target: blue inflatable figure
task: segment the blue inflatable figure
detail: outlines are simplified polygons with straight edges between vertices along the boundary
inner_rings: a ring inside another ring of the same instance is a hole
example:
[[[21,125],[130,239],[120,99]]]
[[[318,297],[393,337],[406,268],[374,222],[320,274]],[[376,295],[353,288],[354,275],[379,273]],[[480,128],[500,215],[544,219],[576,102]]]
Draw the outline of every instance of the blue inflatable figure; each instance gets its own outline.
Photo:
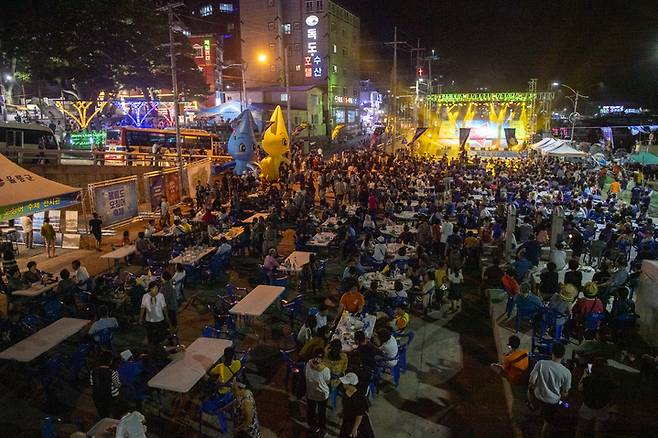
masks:
[[[254,129],[255,125],[252,114],[249,110],[244,110],[238,117],[237,125],[230,136],[228,143],[228,151],[235,161],[234,174],[241,175],[247,170],[247,166],[252,160],[253,155],[257,148],[256,138],[254,134]]]

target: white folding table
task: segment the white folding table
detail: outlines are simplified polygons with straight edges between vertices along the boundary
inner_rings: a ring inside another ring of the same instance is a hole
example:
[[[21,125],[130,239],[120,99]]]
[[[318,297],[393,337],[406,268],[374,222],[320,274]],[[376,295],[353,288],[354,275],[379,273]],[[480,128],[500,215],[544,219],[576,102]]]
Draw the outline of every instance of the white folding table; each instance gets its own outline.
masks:
[[[0,359],[15,360],[21,362],[29,362],[51,349],[69,337],[76,333],[90,322],[89,320],[78,319],[74,318],[61,318],[27,338],[1,352],[0,353]]]
[[[250,292],[230,309],[229,313],[238,315],[253,316],[261,316],[269,306],[284,292],[285,288],[280,286],[259,285]]]
[[[136,249],[135,245],[126,245],[107,253],[100,256],[100,258],[107,259],[112,259],[119,260],[131,255],[135,253]]]
[[[30,298],[39,296],[53,289],[57,286],[58,282],[56,282],[44,285],[38,282],[39,283],[34,283],[28,288],[12,292],[13,296],[31,297]]]
[[[233,344],[230,340],[207,338],[197,338],[191,345],[186,348],[181,357],[173,361],[147,382],[149,387],[161,389],[181,393],[187,393],[206,373],[211,367],[215,363],[221,358],[225,349]]]

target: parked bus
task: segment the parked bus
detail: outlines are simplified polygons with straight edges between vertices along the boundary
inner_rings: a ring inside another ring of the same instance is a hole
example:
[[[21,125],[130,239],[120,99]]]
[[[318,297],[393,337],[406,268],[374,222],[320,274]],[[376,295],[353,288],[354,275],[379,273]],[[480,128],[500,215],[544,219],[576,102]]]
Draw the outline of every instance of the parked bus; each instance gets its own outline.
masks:
[[[39,161],[38,154],[39,149],[58,150],[58,145],[54,135],[51,129],[45,126],[37,124],[28,124],[12,122],[0,122],[0,152],[9,158],[18,162],[23,162],[24,151],[27,151],[25,162],[32,162],[36,163]]]
[[[167,129],[161,129],[126,127],[121,127],[106,130],[106,152],[152,153],[154,144],[157,144],[163,157],[169,153],[176,154],[176,136],[175,131]],[[208,155],[218,155],[220,151],[220,141],[217,135],[202,130],[188,129],[180,129],[181,149],[183,154]],[[142,160],[121,154],[117,155],[107,154],[105,158],[105,164],[125,164],[127,159],[130,164],[148,164]]]

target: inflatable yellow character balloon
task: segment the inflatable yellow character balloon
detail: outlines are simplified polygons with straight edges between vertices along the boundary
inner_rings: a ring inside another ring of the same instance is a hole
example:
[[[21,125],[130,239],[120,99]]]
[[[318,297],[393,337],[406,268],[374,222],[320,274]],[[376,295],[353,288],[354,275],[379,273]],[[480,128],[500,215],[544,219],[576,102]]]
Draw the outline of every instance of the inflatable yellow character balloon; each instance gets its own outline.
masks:
[[[263,150],[269,155],[260,161],[261,173],[268,181],[274,181],[279,179],[279,168],[282,162],[288,161],[282,156],[289,151],[289,139],[281,107],[277,105],[270,119],[271,124],[265,132],[263,137],[262,146]]]

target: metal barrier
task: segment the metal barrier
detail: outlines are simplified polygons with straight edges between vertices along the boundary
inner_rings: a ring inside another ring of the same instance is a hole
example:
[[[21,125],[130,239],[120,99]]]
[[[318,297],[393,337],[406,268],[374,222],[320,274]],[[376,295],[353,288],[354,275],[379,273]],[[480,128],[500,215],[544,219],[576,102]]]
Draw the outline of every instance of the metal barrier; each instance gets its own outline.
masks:
[[[178,157],[176,153],[162,153],[126,152],[66,150],[57,150],[49,149],[43,150],[29,149],[0,148],[0,152],[11,160],[21,164],[46,165],[96,165],[119,166],[139,166],[172,167],[178,166]],[[218,155],[183,153],[181,155],[182,164],[185,164],[209,158],[213,161],[231,161],[232,157],[225,155]]]

